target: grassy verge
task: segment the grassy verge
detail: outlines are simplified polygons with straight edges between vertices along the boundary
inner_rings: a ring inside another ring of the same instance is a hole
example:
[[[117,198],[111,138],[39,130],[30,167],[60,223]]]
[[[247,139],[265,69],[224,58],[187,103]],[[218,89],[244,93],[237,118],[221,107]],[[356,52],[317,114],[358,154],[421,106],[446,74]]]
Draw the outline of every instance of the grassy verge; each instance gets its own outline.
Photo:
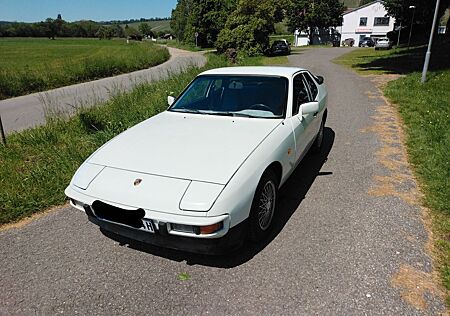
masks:
[[[385,90],[386,96],[396,104],[406,128],[408,153],[416,175],[420,181],[422,190],[424,194],[424,204],[432,211],[434,238],[435,236],[435,249],[439,255],[438,258],[443,284],[450,291],[450,160],[450,70],[430,73],[428,81],[424,85],[420,84],[421,73],[412,74],[389,83]],[[447,303],[450,307],[450,297],[447,297]]]
[[[257,66],[264,65],[262,66],[277,65],[284,65],[288,63],[288,59],[287,56],[259,56],[255,57],[248,57],[242,58],[238,61],[241,63],[245,63],[245,65],[250,66]]]
[[[194,45],[185,44],[175,40],[167,40],[165,41],[159,41],[159,43],[164,44],[170,47],[186,50],[196,52],[206,50],[215,49],[213,48],[207,48],[203,49]]]
[[[389,83],[383,92],[396,105],[405,125],[406,138],[409,158],[424,195],[423,204],[430,209],[437,265],[441,273],[442,284],[450,292],[450,158],[449,154],[450,144],[450,71],[449,44],[437,43],[432,54],[431,71],[425,84],[420,83],[420,72],[423,61],[425,47],[417,47],[410,50],[404,49],[399,49],[391,51],[376,51],[372,49],[358,49],[337,59],[336,62],[351,67],[361,74],[406,74],[406,76]],[[450,307],[450,296],[447,291],[446,303]]]
[[[177,95],[199,72],[207,69],[228,66],[227,61],[223,57],[208,53],[208,65],[201,69],[192,68],[167,80],[146,84],[139,86],[129,93],[122,94],[100,106],[82,110],[75,116],[67,120],[53,119],[47,125],[10,135],[7,139],[8,146],[0,145],[0,225],[15,221],[52,206],[61,204],[65,201],[64,190],[79,165],[96,149],[111,138],[132,126],[166,109],[167,105],[167,95],[172,92]],[[264,62],[264,58],[256,59],[241,60],[240,65],[253,65]]]
[[[151,67],[166,61],[170,57],[167,49],[148,42],[132,42],[128,44],[123,40],[112,40],[74,39],[58,39],[54,41],[46,39],[13,39],[0,39],[0,99],[12,97],[86,81]]]

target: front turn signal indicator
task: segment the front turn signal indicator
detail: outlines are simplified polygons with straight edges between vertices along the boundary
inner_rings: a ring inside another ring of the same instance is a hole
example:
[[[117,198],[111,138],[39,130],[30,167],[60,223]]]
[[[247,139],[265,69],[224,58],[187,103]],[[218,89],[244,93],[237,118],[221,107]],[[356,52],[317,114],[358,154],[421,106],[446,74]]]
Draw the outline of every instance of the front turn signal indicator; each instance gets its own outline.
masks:
[[[204,226],[199,226],[199,231],[200,235],[205,235],[214,233],[218,231],[223,228],[223,222],[220,222],[215,224]]]

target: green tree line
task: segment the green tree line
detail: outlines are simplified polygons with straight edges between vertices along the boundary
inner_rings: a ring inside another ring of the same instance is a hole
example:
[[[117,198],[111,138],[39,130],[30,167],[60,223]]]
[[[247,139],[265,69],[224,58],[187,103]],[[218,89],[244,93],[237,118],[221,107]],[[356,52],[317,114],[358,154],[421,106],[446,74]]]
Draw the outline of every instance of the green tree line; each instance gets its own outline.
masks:
[[[48,18],[44,21],[34,23],[14,22],[4,22],[0,21],[0,37],[47,37],[53,39],[57,37],[75,37],[90,38],[92,37],[105,38],[148,35],[149,36],[160,36],[164,34],[164,31],[158,32],[153,32],[150,25],[142,21],[137,30],[127,24],[123,28],[120,23],[104,22],[98,22],[87,20],[72,22],[68,22],[62,19],[61,15],[58,15],[56,19]],[[153,21],[153,19],[143,19],[147,21]],[[130,22],[135,20],[126,20]]]
[[[274,24],[283,20],[288,26],[290,31],[297,29],[301,31],[308,32],[311,37],[317,29],[340,26],[342,22],[342,16],[346,8],[343,0],[178,0],[176,7],[172,10],[171,27],[179,41],[192,45],[196,44],[202,47],[216,47],[220,53],[230,48],[250,56],[263,54],[269,47],[269,35],[274,32]],[[416,6],[416,14],[415,23],[424,25],[426,30],[431,23],[436,2],[432,0],[385,0],[384,3],[390,16],[395,17],[398,22],[408,23],[412,19],[410,5]],[[450,7],[450,0],[441,0],[439,16],[443,15],[445,10]],[[371,2],[368,0],[361,0],[357,4],[365,4]]]

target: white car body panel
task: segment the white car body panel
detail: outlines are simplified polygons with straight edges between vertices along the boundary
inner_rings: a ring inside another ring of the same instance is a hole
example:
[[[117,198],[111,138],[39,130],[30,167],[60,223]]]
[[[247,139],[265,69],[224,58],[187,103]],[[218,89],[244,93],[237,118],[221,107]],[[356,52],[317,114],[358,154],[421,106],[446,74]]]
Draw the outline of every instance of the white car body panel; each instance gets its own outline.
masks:
[[[219,116],[169,112],[166,111],[147,120],[126,131],[115,138],[89,159],[89,163],[121,169],[169,177],[221,184],[226,184],[237,169],[257,145],[279,124],[280,120],[263,119],[255,120],[239,117],[232,118]]]
[[[305,69],[286,67],[231,67],[206,71],[204,75],[221,74],[243,74],[280,76],[288,78],[289,82],[286,117],[282,119],[271,119],[204,115],[166,111],[142,122],[114,138],[91,155],[75,175],[65,192],[74,207],[82,210],[84,205],[91,205],[96,199],[124,209],[144,208],[146,217],[157,222],[191,225],[208,225],[223,221],[224,227],[216,234],[196,236],[179,232],[170,232],[171,234],[199,238],[218,238],[224,236],[230,229],[248,218],[256,188],[263,174],[269,166],[276,165],[280,170],[280,186],[285,182],[305,155],[317,135],[326,108],[327,96],[325,84],[317,85],[318,95],[314,101],[319,103],[318,113],[292,115],[293,93],[293,78]],[[136,178],[142,180],[135,186]]]
[[[215,201],[223,189],[224,185],[209,183],[204,182],[192,181],[189,186],[181,200],[179,209],[183,210],[192,211],[198,211],[202,212],[210,210]]]

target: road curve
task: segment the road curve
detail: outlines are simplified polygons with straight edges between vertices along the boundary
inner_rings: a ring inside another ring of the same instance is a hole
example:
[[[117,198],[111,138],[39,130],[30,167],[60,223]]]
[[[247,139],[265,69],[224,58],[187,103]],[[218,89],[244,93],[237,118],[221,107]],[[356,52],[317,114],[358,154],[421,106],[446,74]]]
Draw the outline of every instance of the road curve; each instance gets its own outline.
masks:
[[[169,52],[171,56],[169,60],[159,65],[150,68],[116,76],[54,89],[48,91],[30,94],[0,101],[0,113],[6,134],[16,131],[19,131],[46,123],[46,115],[52,115],[59,113],[71,114],[77,107],[94,105],[106,100],[120,92],[130,90],[138,84],[166,78],[171,74],[178,73],[191,66],[201,67],[206,64],[206,58],[203,53],[186,51],[174,48],[168,47]]]
[[[416,190],[404,153],[395,116],[370,78],[362,77],[330,61],[348,50],[339,48],[319,48],[294,53],[289,59],[292,65],[307,67],[324,76],[329,89],[329,113],[322,154],[315,156],[307,156],[283,188],[274,231],[268,240],[245,248],[232,255],[216,257],[194,255],[135,244],[127,245],[124,240],[106,238],[96,226],[88,222],[84,214],[68,207],[62,207],[22,227],[0,231],[0,314],[9,315],[56,314],[133,315],[140,314],[163,315],[202,314],[225,315],[384,315],[430,315],[444,313],[443,303],[432,277],[432,261],[425,251],[428,236],[421,218],[421,209],[414,198]],[[189,277],[180,280],[181,273]]]

